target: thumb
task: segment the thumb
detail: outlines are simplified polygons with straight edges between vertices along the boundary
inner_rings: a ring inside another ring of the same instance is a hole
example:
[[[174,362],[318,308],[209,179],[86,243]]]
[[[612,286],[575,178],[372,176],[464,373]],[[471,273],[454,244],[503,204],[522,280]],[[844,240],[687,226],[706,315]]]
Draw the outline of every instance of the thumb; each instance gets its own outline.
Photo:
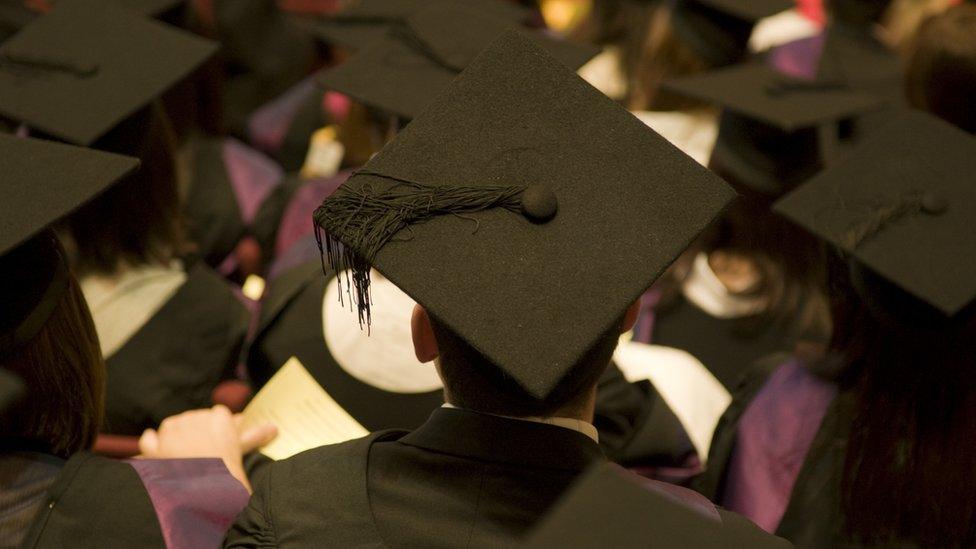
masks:
[[[269,443],[279,434],[276,426],[270,423],[245,428],[240,435],[241,454],[247,454]]]
[[[141,436],[138,443],[140,454],[146,457],[153,457],[158,453],[159,445],[159,441],[157,431],[153,429],[146,429]]]

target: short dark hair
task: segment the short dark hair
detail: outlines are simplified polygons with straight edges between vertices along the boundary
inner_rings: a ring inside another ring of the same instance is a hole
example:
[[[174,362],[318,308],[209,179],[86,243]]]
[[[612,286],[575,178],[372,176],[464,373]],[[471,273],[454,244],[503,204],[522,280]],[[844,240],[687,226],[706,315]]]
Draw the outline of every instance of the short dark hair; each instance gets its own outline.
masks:
[[[970,133],[976,134],[976,5],[962,4],[926,20],[920,27],[912,45],[906,76],[906,92],[911,105],[940,117]]]
[[[460,407],[487,413],[517,417],[538,416],[549,416],[579,398],[589,389],[595,385],[608,366],[618,342],[620,321],[616,323],[614,328],[602,335],[583,357],[545,399],[537,399],[529,394],[514,380],[497,367],[482,354],[447,328],[444,324],[431,317],[431,323],[439,349],[438,364],[446,390],[454,404]]]
[[[0,417],[0,437],[15,437],[40,442],[57,455],[66,456],[92,447],[100,428],[103,416],[106,371],[95,328],[88,308],[75,277],[69,274],[67,286],[52,313],[39,333],[25,344],[0,356],[0,367],[13,373],[24,381],[26,396]]]
[[[183,250],[183,235],[180,222],[180,201],[176,167],[174,137],[166,115],[158,104],[153,104],[130,117],[94,144],[94,148],[137,157],[142,163],[140,169],[79,209],[67,219],[66,225],[72,241],[75,267],[79,273],[114,273],[122,261],[136,265],[148,263],[167,263]]]

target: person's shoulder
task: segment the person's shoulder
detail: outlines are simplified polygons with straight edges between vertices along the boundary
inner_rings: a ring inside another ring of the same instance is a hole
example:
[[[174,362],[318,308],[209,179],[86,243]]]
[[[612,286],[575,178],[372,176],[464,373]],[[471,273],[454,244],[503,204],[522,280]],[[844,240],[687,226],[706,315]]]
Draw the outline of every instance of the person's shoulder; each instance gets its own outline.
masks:
[[[340,443],[322,446],[307,450],[285,459],[276,461],[268,466],[268,488],[275,489],[306,484],[311,481],[319,483],[325,478],[332,477],[340,479],[358,471],[365,471],[370,450],[376,442],[395,440],[407,433],[397,430],[375,431],[364,437]]]
[[[773,549],[775,548],[786,549],[794,546],[788,541],[768,533],[746,518],[735,513],[720,508],[716,508],[720,516],[725,539],[740,546],[760,549],[765,548]]]

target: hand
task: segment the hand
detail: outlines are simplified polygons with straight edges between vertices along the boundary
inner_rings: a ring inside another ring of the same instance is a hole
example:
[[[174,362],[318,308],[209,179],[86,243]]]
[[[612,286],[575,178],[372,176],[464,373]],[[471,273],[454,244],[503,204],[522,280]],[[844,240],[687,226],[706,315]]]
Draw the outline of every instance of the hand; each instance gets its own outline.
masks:
[[[210,409],[191,410],[165,419],[157,430],[149,429],[144,432],[139,442],[142,458],[222,458],[230,473],[250,491],[250,486],[243,468],[243,455],[268,443],[278,434],[275,426],[268,424],[242,429],[240,416],[233,415],[228,408],[220,404]]]

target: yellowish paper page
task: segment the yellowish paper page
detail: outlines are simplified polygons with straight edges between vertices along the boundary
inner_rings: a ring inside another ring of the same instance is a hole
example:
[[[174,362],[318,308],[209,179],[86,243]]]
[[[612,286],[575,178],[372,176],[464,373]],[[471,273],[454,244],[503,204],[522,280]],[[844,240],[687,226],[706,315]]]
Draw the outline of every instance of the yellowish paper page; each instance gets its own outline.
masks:
[[[365,436],[370,433],[341,407],[313,378],[297,358],[292,357],[268,382],[252,400],[243,413],[244,426],[270,422],[277,426],[278,436],[259,451],[275,460],[285,459],[303,451],[320,446],[338,443]]]

